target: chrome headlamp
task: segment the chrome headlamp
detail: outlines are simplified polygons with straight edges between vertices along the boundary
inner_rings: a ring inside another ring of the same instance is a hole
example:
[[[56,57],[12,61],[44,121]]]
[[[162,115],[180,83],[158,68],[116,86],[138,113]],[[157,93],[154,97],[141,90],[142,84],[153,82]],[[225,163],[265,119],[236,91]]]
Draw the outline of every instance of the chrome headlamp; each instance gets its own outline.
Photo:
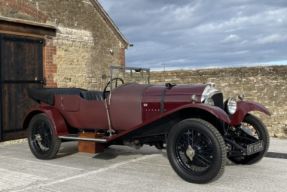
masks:
[[[237,109],[237,101],[233,98],[229,98],[226,103],[226,109],[228,113],[228,114],[232,115],[235,114],[235,113]]]

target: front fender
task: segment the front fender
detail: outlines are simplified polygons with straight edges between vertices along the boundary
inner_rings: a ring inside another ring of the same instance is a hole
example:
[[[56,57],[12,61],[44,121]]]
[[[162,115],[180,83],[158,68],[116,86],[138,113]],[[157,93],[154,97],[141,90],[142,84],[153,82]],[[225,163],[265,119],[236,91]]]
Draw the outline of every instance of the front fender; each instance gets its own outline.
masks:
[[[231,125],[234,126],[239,125],[243,120],[247,113],[251,112],[252,111],[259,111],[267,115],[271,116],[271,114],[268,110],[267,108],[260,104],[255,102],[249,101],[241,101],[237,102],[237,110],[233,116],[232,114],[231,121]]]
[[[64,119],[60,112],[56,109],[52,107],[48,106],[40,106],[39,108],[33,109],[29,112],[25,119],[23,124],[23,128],[26,129],[28,128],[29,123],[34,116],[38,114],[43,113],[47,115],[52,124],[54,129],[57,136],[63,136],[68,134],[68,130]]]
[[[177,108],[177,111],[184,109],[188,109],[186,108],[193,109],[200,109],[209,113],[228,124],[231,122],[229,117],[225,111],[218,107],[204,104],[199,103],[201,104],[192,104],[184,105],[183,107]]]
[[[165,113],[158,117],[157,118],[157,119],[162,118],[171,114],[174,113],[187,109],[199,109],[206,112],[211,114],[217,118],[223,121],[228,124],[230,124],[230,119],[228,115],[225,111],[218,107],[205,104],[199,103],[191,103],[193,104],[189,104],[183,105],[179,107],[173,109]]]

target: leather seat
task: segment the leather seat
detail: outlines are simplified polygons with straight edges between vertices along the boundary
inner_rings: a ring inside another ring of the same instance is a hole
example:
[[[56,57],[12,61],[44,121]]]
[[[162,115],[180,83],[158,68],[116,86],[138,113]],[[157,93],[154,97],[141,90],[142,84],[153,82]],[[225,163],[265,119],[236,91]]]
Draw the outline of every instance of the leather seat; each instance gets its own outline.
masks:
[[[99,91],[81,91],[81,93],[80,94],[83,99],[90,100],[95,100],[99,101],[103,100],[103,92]]]

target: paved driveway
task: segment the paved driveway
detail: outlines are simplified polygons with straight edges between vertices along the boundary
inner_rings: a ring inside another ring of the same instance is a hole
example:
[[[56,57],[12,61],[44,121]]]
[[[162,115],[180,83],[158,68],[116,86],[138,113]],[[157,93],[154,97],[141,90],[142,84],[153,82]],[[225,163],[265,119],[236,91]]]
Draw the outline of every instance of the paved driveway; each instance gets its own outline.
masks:
[[[126,192],[130,191],[135,192],[150,192],[154,191],[165,192],[188,191],[213,192],[218,191],[231,192],[253,192],[257,191],[264,192],[273,192],[286,191],[287,187],[287,161],[286,157],[287,151],[287,140],[272,139],[270,150],[269,156],[281,156],[281,158],[274,158],[266,157],[260,163],[250,166],[227,165],[223,176],[218,180],[212,183],[202,185],[190,184],[180,179],[171,168],[166,157],[166,153],[159,151],[152,147],[145,147],[139,150],[135,150],[127,147],[112,146],[102,154],[94,155],[82,153],[78,153],[76,143],[65,143],[58,159],[43,161],[35,159],[30,152],[27,143],[8,145],[0,144],[0,191],[20,191],[43,192],[50,191],[85,192],[94,191],[98,192],[105,191]]]

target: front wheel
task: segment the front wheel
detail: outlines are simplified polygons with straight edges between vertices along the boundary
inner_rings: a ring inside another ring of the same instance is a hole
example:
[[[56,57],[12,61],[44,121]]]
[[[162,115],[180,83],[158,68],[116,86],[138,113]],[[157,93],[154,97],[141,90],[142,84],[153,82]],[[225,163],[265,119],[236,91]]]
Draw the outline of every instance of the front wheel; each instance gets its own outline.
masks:
[[[36,158],[41,159],[51,159],[55,157],[59,149],[61,144],[61,140],[57,137],[53,128],[53,126],[49,118],[44,114],[38,114],[33,117],[29,124],[28,131],[28,141],[31,152],[33,153]]]
[[[267,129],[263,122],[255,116],[250,114],[247,114],[241,124],[241,129],[243,129],[251,135],[254,139],[258,141],[261,140],[263,143],[263,147],[264,147],[263,151],[254,154],[249,156],[229,157],[230,160],[237,164],[248,164],[246,165],[254,164],[260,161],[265,155],[268,150],[269,146],[269,134]]]
[[[196,183],[206,183],[216,179],[220,177],[224,170],[225,163],[226,157],[226,153],[225,144],[223,139],[219,132],[214,126],[207,122],[203,120],[199,119],[187,119],[180,122],[173,127],[170,131],[168,136],[167,149],[167,153],[169,161],[171,165],[177,174],[183,179],[189,182]]]

